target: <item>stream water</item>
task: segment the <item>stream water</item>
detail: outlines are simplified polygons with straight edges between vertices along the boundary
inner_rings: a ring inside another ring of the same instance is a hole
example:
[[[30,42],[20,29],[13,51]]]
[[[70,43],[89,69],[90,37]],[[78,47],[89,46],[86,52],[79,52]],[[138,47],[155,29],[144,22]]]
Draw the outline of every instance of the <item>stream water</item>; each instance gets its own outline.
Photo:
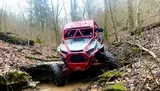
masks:
[[[52,83],[42,83],[37,86],[38,87],[40,91],[72,91],[74,89],[79,88],[86,89],[89,84],[90,83],[84,83],[79,82],[75,83],[71,83],[66,85],[67,86],[59,87],[56,86]]]

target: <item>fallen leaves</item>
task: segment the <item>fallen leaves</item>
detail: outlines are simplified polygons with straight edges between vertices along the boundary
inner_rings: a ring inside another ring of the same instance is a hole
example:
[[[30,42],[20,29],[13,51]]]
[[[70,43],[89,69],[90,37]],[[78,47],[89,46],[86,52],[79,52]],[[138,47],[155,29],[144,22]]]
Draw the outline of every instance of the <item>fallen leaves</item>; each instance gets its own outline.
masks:
[[[9,70],[14,69],[19,69],[21,67],[30,65],[35,63],[34,61],[26,59],[25,56],[26,53],[29,53],[30,48],[31,47],[27,46],[13,45],[6,43],[2,41],[0,41],[0,46],[1,44],[0,49],[0,74],[4,74],[8,72]]]

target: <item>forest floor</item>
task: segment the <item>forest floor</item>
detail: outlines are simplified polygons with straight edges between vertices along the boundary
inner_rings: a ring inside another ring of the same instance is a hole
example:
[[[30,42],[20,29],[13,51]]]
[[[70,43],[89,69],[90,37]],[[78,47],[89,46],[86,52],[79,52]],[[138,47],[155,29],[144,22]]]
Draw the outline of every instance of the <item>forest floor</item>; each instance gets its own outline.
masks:
[[[160,89],[160,43],[160,27],[156,27],[158,28],[154,28],[147,30],[143,31],[142,34],[130,36],[130,35],[123,32],[121,32],[121,42],[116,42],[109,46],[107,51],[112,52],[110,53],[114,54],[117,59],[117,60],[121,66],[121,67],[112,73],[110,77],[110,75],[108,72],[104,73],[105,77],[99,78],[97,85],[97,86],[91,85],[92,89],[91,87],[89,90],[93,89],[97,91],[104,91],[102,90],[110,91],[115,91],[112,89],[113,88],[121,89],[120,91],[127,90],[128,91],[159,91]],[[115,78],[115,77],[118,72],[122,72],[123,74],[120,76]],[[99,81],[103,78],[104,81]],[[124,89],[122,88],[120,87],[124,87]],[[120,90],[114,90],[117,91],[119,91]],[[112,83],[112,87],[111,85]]]
[[[156,27],[158,28],[151,28],[153,29],[143,31],[142,34],[130,36],[129,34],[124,35],[122,35],[126,33],[121,32],[121,36],[125,36],[120,38],[121,42],[115,42],[111,44],[107,44],[106,50],[112,53],[116,57],[118,62],[121,67],[111,72],[112,74],[105,73],[100,76],[98,76],[98,79],[92,83],[88,86],[85,85],[86,89],[80,89],[82,88],[74,89],[73,87],[74,91],[103,91],[111,88],[111,86],[116,86],[123,91],[123,88],[128,91],[158,91],[160,90],[159,86],[160,86],[160,37],[160,27]],[[29,67],[41,61],[53,61],[58,60],[58,54],[55,49],[55,45],[45,45],[26,46],[9,44],[2,41],[0,41],[0,75],[4,76],[5,78],[7,73],[13,70],[19,70],[24,71],[19,68],[25,67]],[[122,72],[122,74],[118,76],[116,75],[120,72]]]

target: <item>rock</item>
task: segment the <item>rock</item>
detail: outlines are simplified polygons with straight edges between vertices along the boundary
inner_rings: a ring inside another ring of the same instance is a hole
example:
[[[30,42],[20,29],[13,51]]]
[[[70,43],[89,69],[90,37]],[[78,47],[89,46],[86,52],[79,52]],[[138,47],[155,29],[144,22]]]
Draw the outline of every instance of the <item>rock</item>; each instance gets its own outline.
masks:
[[[28,86],[32,88],[34,88],[38,85],[37,84],[41,83],[38,81],[30,81],[32,82],[28,82]]]
[[[86,89],[78,88],[74,89],[71,91],[88,91]]]
[[[25,72],[24,72],[17,70],[12,70],[8,72],[6,72],[8,73],[4,75],[0,75],[0,87],[2,91],[6,91],[8,88],[6,88],[6,85],[10,86],[9,87],[9,89],[16,91],[19,91],[24,88],[31,87],[28,85],[28,81],[29,83],[31,81],[31,77]],[[35,88],[35,85],[31,85],[34,86]]]

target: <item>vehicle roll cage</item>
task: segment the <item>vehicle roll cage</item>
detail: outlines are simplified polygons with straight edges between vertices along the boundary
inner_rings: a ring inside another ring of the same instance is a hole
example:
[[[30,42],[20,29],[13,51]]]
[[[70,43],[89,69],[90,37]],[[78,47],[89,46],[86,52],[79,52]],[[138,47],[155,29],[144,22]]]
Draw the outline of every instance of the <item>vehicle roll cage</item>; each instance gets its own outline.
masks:
[[[74,25],[74,24],[78,26],[76,27],[75,25],[74,27],[68,26],[63,29],[62,34],[62,41],[64,41],[68,39],[79,38],[88,38],[86,37],[90,38],[98,36],[97,35],[97,33],[95,31],[96,28],[98,28],[98,25],[92,20],[88,21],[85,22],[89,22],[88,23],[88,26],[82,26],[80,27],[76,24],[78,23],[74,23],[70,25]],[[67,33],[71,33],[71,32],[73,33],[68,36],[67,37]],[[86,32],[87,33],[88,31],[88,34],[83,33]],[[86,24],[87,24],[87,23],[84,23]]]

